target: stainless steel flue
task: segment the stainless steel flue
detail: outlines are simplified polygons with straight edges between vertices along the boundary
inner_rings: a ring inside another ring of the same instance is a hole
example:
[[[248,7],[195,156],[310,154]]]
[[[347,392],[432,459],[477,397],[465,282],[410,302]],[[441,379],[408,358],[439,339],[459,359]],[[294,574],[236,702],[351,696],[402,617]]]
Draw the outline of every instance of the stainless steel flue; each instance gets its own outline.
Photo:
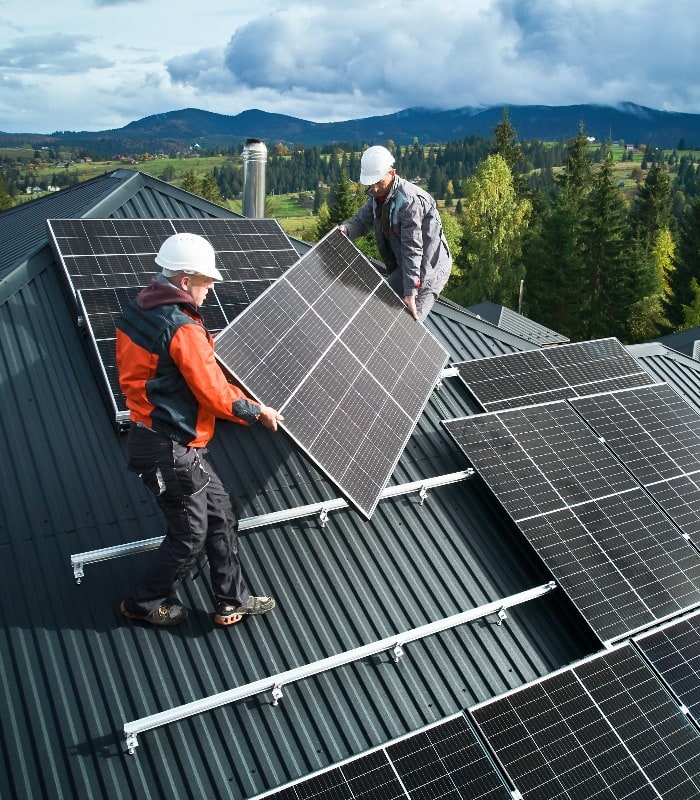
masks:
[[[267,146],[259,139],[248,139],[242,152],[243,166],[243,195],[242,212],[245,217],[252,218],[263,218],[265,203],[265,174],[267,158]]]

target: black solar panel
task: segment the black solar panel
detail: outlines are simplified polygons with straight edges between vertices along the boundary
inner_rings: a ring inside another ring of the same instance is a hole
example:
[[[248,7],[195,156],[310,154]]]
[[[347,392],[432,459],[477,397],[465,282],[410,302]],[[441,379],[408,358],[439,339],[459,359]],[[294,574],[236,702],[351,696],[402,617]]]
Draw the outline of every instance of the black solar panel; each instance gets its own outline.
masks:
[[[565,401],[444,422],[446,427],[602,641],[613,640],[700,602],[700,555],[597,436]]]
[[[586,421],[605,441],[607,445],[674,520],[685,534],[700,545],[700,415],[665,383],[635,389],[574,399],[570,403]]]
[[[455,363],[461,378],[486,410],[493,411],[566,399],[571,397],[653,383],[651,379],[616,338],[561,345],[535,350]]]
[[[332,231],[220,333],[217,339],[217,357],[252,396],[284,413],[283,427],[357,509],[369,518],[440,375],[448,354],[424,326],[411,318],[404,305],[369,262],[340,231]]]
[[[272,219],[207,218],[203,219],[67,219],[47,220],[51,244],[63,268],[79,314],[83,317],[94,347],[100,369],[108,384],[110,397],[117,417],[126,415],[126,407],[118,382],[114,360],[114,323],[121,309],[159,270],[154,260],[163,241],[172,234],[185,231],[199,234],[207,238],[216,251],[216,262],[223,278],[209,294],[201,312],[206,326],[213,333],[221,330],[298,259],[298,254],[277,221]]]
[[[469,722],[464,716],[459,716],[312,777],[263,796],[267,800],[337,800],[361,798],[365,800],[391,800],[397,797],[406,800],[510,800],[512,796]]]
[[[651,633],[637,638],[635,642],[647,660],[651,663],[679,700],[687,709],[696,722],[700,725],[700,615],[696,614],[688,618],[677,621]]]
[[[689,800],[700,797],[700,735],[650,669],[628,644],[515,692],[474,708],[471,712],[479,727],[522,796],[531,800],[570,799],[643,800],[662,797],[677,800]]]

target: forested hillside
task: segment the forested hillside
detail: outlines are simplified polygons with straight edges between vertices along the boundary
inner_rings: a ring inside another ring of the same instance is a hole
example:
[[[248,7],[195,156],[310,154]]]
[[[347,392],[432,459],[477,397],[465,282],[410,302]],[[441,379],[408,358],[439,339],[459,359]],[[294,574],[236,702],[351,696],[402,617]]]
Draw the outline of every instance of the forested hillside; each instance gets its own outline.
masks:
[[[575,341],[613,335],[628,343],[648,340],[681,327],[700,325],[700,176],[697,151],[660,149],[650,144],[593,141],[583,127],[567,142],[521,141],[506,112],[489,137],[472,136],[440,145],[386,143],[395,155],[398,173],[428,189],[437,198],[456,264],[445,294],[465,307],[488,299],[519,311]],[[241,146],[226,150],[198,148],[170,155],[145,153],[99,163],[83,150],[0,149],[0,209],[30,200],[34,192],[52,191],[125,165],[140,169],[239,212],[242,183]],[[289,233],[311,242],[354,212],[365,199],[363,187],[356,183],[362,146],[347,142],[319,147],[289,147],[280,143],[269,147],[266,180],[268,196],[266,215],[279,217]],[[372,241],[358,242],[371,255],[377,255]]]

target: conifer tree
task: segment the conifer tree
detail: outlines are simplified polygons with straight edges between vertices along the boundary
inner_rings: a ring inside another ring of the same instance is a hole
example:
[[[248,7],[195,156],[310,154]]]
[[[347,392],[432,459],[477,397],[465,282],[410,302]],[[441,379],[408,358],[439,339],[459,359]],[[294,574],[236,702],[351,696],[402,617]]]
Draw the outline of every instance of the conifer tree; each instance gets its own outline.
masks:
[[[668,310],[669,320],[674,328],[680,328],[686,325],[684,307],[694,306],[696,299],[692,281],[700,284],[700,195],[692,201],[681,222],[679,241],[674,261],[674,269],[670,277],[671,293],[671,299]]]

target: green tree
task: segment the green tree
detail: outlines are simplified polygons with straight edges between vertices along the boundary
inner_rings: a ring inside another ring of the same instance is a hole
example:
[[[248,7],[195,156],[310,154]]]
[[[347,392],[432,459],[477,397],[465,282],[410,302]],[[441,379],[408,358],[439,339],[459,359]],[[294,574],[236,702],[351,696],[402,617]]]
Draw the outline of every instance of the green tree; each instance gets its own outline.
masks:
[[[331,186],[327,206],[327,215],[319,213],[319,219],[317,225],[317,238],[320,239],[334,227],[352,217],[356,213],[366,200],[364,189],[360,184],[356,184],[350,180],[346,171],[342,170],[338,182]]]
[[[12,207],[13,203],[12,199],[7,189],[5,181],[2,175],[0,175],[0,211],[8,209]]]
[[[221,193],[213,174],[207,173],[201,178],[199,195],[203,198],[216,203],[222,203],[222,198]]]
[[[582,263],[579,299],[578,327],[572,330],[573,338],[584,340],[612,335],[624,338],[627,333],[628,310],[633,300],[629,263],[626,257],[626,225],[624,201],[618,190],[613,172],[612,156],[608,154],[597,172],[592,176],[590,193],[584,198],[582,206],[585,235],[581,239],[581,255]]]
[[[184,176],[182,184],[182,189],[193,194],[198,195],[200,194],[201,184],[194,170],[188,170]]]
[[[700,326],[700,285],[695,278],[691,278],[690,285],[690,290],[692,294],[692,301],[688,304],[682,306],[683,314],[683,328],[690,328]]]
[[[700,282],[700,196],[694,198],[683,217],[681,222],[678,245],[674,260],[674,268],[670,277],[670,297],[668,305],[669,320],[674,328],[685,326],[685,307],[693,306],[695,299],[694,283]]]
[[[555,177],[554,194],[551,199],[541,198],[536,201],[534,220],[525,239],[523,256],[526,269],[526,313],[536,321],[575,340],[586,325],[585,316],[590,305],[586,295],[590,288],[590,280],[585,271],[584,251],[587,232],[586,199],[593,186],[593,174],[586,133],[582,125],[577,136],[568,143],[563,172]]]
[[[489,300],[512,307],[517,306],[520,282],[525,273],[521,260],[522,239],[527,226],[531,210],[530,201],[516,197],[512,173],[504,157],[498,154],[491,154],[479,165],[473,178],[466,179],[463,190],[463,235],[460,252],[456,260],[457,267],[452,294],[453,298],[464,305]]]

